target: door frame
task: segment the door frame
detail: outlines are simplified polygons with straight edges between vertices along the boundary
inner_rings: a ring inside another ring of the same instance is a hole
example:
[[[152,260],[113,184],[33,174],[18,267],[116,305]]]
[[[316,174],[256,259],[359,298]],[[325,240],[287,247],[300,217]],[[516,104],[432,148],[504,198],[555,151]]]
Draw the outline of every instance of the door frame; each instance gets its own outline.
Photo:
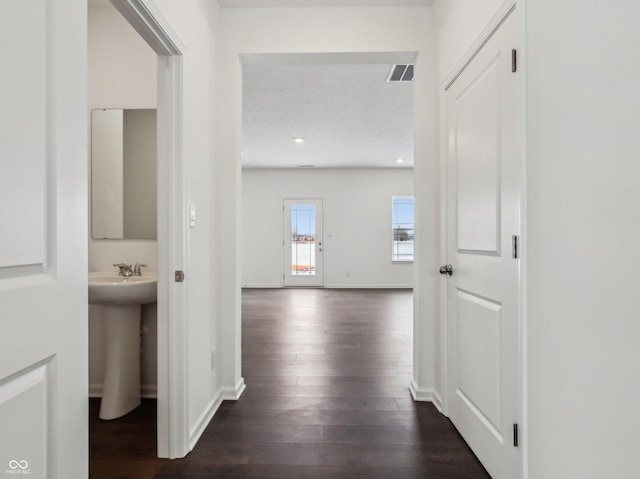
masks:
[[[186,49],[152,0],[110,0],[113,5],[158,55],[158,114],[157,118],[158,140],[157,170],[158,288],[157,315],[158,341],[157,354],[158,368],[157,455],[163,458],[182,458],[189,452],[188,374],[186,320],[186,284],[174,282],[174,272],[187,267],[189,230],[186,226],[188,189],[187,172],[183,157],[183,53]]]
[[[528,388],[527,365],[527,282],[527,246],[526,159],[526,91],[524,83],[526,79],[526,60],[524,52],[518,52],[518,69],[523,70],[522,78],[520,119],[522,140],[520,146],[521,169],[520,190],[520,229],[519,256],[520,265],[519,278],[520,364],[520,396],[521,428],[520,446],[522,450],[522,479],[528,478],[528,407],[527,394]],[[445,78],[440,85],[439,94],[441,109],[440,120],[440,207],[440,265],[446,264],[449,253],[447,246],[447,225],[448,221],[447,208],[447,120],[445,95],[447,91],[516,8],[523,10],[519,17],[520,25],[521,45],[526,49],[525,36],[525,0],[506,0],[449,74]],[[440,292],[440,372],[442,380],[440,409],[443,414],[448,416],[449,403],[448,390],[449,367],[448,360],[448,325],[447,286],[442,286]]]
[[[324,203],[323,198],[305,198],[297,197],[295,198],[283,198],[282,202],[283,208],[283,221],[282,225],[283,237],[283,259],[282,263],[283,269],[283,287],[299,288],[324,288],[324,249],[322,245],[324,241]],[[286,208],[286,202],[299,202],[302,204],[309,203],[320,204],[320,216],[316,209],[316,243],[320,248],[321,255],[315,254],[316,265],[320,264],[321,280],[321,285],[286,285],[287,270],[291,265],[291,254],[290,249],[287,257],[287,242],[285,230],[288,229],[286,223],[286,218],[292,218]],[[320,235],[318,235],[318,222],[320,225]]]

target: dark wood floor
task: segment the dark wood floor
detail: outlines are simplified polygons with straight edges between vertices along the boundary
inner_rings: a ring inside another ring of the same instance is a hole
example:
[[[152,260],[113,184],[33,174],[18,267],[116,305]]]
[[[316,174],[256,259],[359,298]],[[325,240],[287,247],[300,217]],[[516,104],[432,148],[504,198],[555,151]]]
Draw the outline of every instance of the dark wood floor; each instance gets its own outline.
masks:
[[[97,418],[99,402],[91,399],[90,444],[91,479],[109,478],[164,479],[170,478],[351,479],[479,479],[490,478],[448,420],[439,414],[431,404],[412,402],[408,389],[411,373],[412,337],[412,294],[405,290],[340,290],[285,289],[281,290],[244,290],[243,295],[243,374],[248,387],[240,400],[223,404],[196,447],[185,459],[170,461],[155,458],[155,401],[147,400],[134,412],[116,421],[104,422]]]

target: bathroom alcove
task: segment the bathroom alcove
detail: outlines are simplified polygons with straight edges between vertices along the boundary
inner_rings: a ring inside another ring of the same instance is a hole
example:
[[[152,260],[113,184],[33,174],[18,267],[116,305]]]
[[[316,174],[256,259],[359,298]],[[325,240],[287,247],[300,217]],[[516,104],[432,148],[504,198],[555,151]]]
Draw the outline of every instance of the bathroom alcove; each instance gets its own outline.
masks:
[[[88,13],[88,114],[90,119],[92,109],[157,109],[157,55],[114,7],[94,8],[90,6]],[[91,234],[91,217],[89,217],[88,244],[89,248],[89,271],[116,271],[112,264],[123,262],[129,264],[141,263],[149,265],[142,271],[158,271],[158,248],[156,239],[92,239]],[[141,323],[141,380],[143,397],[157,397],[157,303],[142,306]],[[103,306],[89,305],[89,394],[92,398],[101,396],[105,357]],[[89,198],[91,198],[91,185],[88,184]],[[91,168],[91,157],[89,149],[88,160]]]

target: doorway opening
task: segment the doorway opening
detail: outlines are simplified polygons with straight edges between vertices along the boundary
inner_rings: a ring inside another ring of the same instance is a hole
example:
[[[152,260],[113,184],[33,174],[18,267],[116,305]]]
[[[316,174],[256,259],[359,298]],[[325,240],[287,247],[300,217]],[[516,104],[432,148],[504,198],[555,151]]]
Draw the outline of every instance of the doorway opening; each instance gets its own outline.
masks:
[[[188,412],[184,396],[186,392],[186,361],[184,353],[184,307],[183,290],[173,282],[173,270],[184,270],[186,235],[184,212],[184,190],[185,178],[181,151],[182,123],[182,54],[183,48],[170,27],[159,13],[141,0],[111,0],[111,4],[97,0],[88,0],[89,9],[108,9],[111,18],[133,28],[142,39],[153,51],[157,59],[155,74],[157,79],[156,150],[156,163],[157,169],[155,177],[157,192],[157,244],[153,244],[157,275],[157,356],[146,358],[156,362],[157,378],[157,456],[171,458],[184,457],[189,450]],[[108,240],[102,246],[109,245],[119,257],[107,261],[117,263],[127,260],[121,256],[128,254],[137,254],[142,246],[138,240],[128,246]],[[123,107],[116,104],[107,105],[103,98],[101,107]],[[97,48],[106,48],[108,42],[104,42]],[[130,262],[142,262],[131,258]]]
[[[388,81],[400,63],[405,71],[415,62],[416,53],[387,54],[259,55],[243,56],[242,171],[242,346],[243,376],[248,386],[260,388],[269,375],[298,374],[306,381],[337,385],[353,374],[349,364],[358,366],[365,377],[355,380],[367,385],[384,383],[376,374],[393,376],[405,386],[399,394],[410,400],[409,386],[412,375],[413,262],[413,228],[394,216],[394,198],[413,198],[413,83]],[[361,321],[350,317],[348,304],[368,300],[383,303],[380,323],[360,347],[355,329],[351,336],[334,324],[328,315]],[[285,336],[271,339],[272,345],[253,344],[262,329],[276,331],[285,320],[290,320]],[[256,318],[252,301],[264,301],[265,294],[275,302],[275,317],[265,310]],[[399,317],[408,313],[409,321],[393,331],[393,310],[397,307]],[[329,311],[326,303],[336,301],[344,309]],[[410,242],[411,256],[406,252]]]

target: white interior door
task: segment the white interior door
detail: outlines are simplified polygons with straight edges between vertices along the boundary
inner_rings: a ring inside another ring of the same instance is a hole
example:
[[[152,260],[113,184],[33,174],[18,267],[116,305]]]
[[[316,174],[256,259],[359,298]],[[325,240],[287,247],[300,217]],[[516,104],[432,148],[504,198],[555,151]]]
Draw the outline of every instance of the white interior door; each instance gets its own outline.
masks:
[[[283,279],[285,286],[294,287],[323,287],[323,243],[322,220],[322,199],[285,199],[283,205],[284,219],[283,223],[284,269]]]
[[[512,258],[512,235],[519,235],[519,220],[521,159],[519,142],[520,126],[520,74],[512,72],[512,49],[518,49],[519,39],[517,14],[513,12],[446,92],[447,140],[447,255],[453,274],[447,276],[448,352],[447,379],[448,415],[494,479],[515,479],[521,477],[521,450],[514,445],[514,426],[521,416],[520,369],[519,260]]]
[[[0,295],[0,472],[8,477],[57,478],[87,478],[88,468],[87,248],[87,163],[86,2],[73,0],[3,0],[0,17],[0,44],[13,47],[5,49],[0,69]]]

